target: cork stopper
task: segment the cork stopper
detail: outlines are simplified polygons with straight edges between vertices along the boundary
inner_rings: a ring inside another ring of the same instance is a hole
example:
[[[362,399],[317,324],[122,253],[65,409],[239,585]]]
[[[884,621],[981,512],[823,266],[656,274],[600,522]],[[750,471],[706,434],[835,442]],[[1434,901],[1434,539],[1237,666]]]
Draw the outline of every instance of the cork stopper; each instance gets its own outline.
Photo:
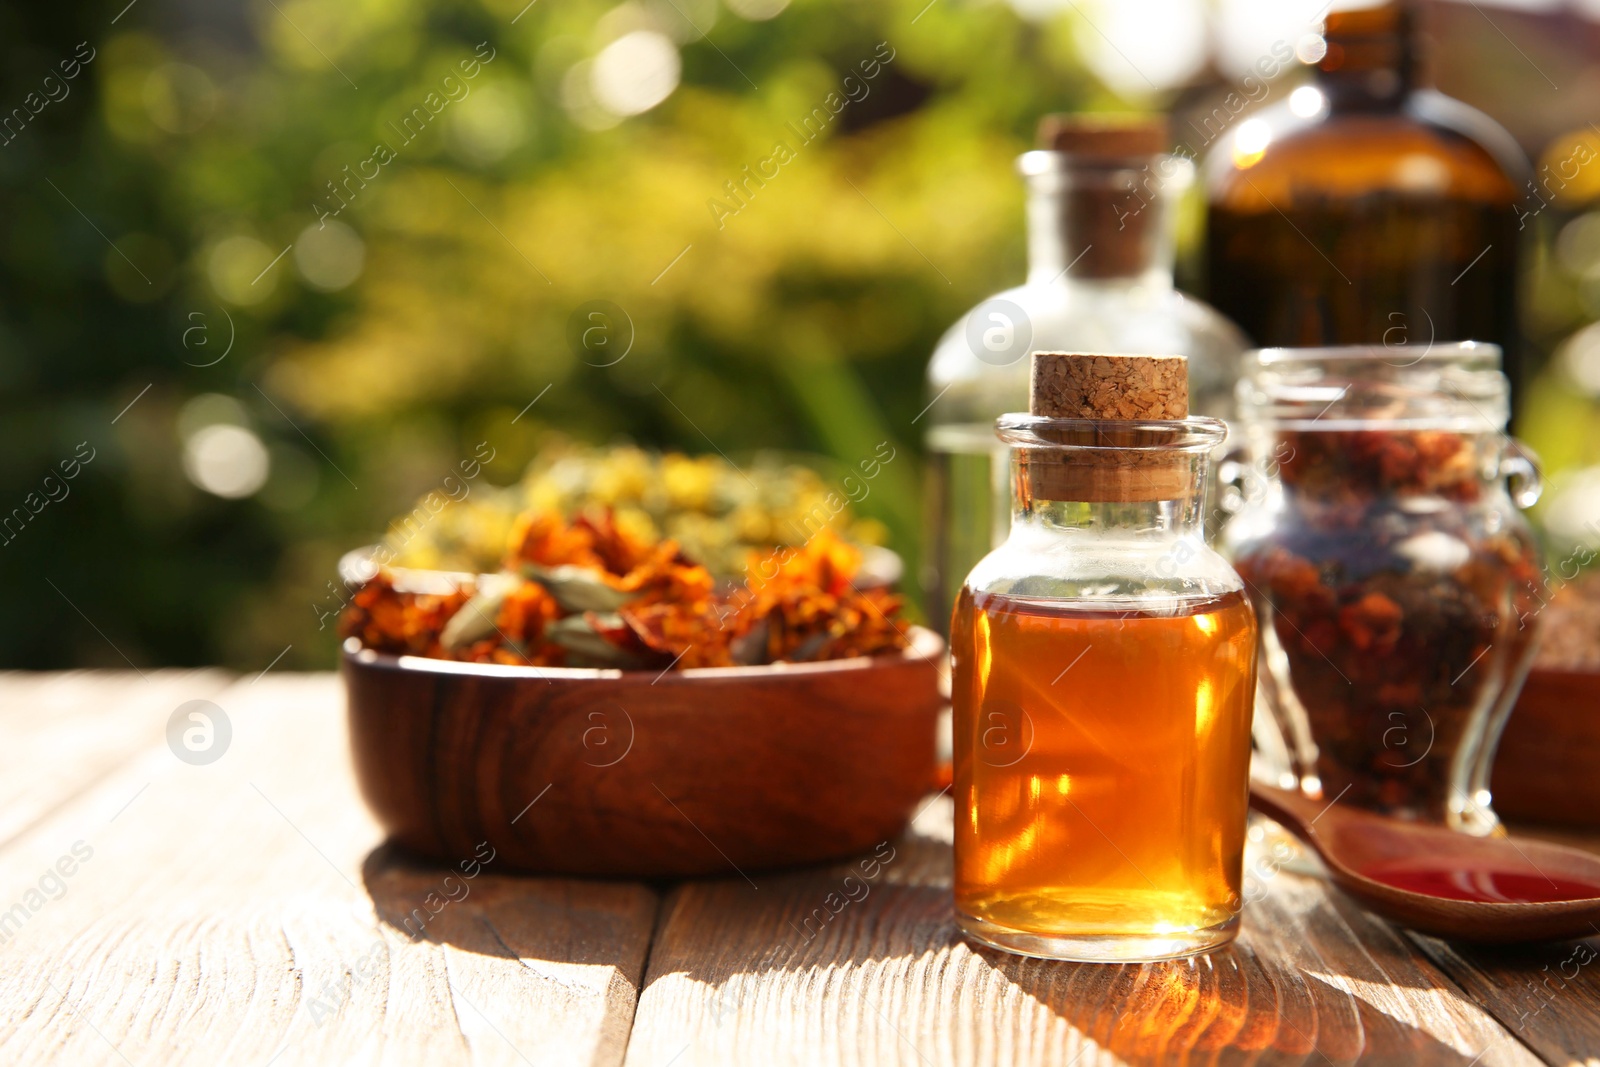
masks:
[[[1101,502],[1173,499],[1192,491],[1194,464],[1193,456],[1132,448],[1137,433],[1116,428],[1116,422],[1170,421],[1188,418],[1187,358],[1180,355],[1126,355],[1090,353],[1034,352],[1032,359],[1030,414],[1050,418],[1096,420],[1100,425],[1051,432],[1059,444],[1094,446],[1094,451],[1033,450],[1023,455],[1022,485],[1033,498]]]
[[[1166,152],[1170,144],[1167,120],[1160,115],[1045,115],[1039,125],[1038,142],[1042,148],[1061,153],[1065,179],[1059,207],[1062,253],[1073,277],[1097,279],[1134,276],[1149,268],[1160,239],[1164,205],[1157,203],[1159,184],[1150,167],[1151,158]]]
[[[1169,125],[1164,115],[1048,114],[1042,117],[1038,125],[1037,142],[1040,148],[1092,159],[1119,160],[1165,152],[1169,144]]]
[[[1030,414],[1058,418],[1125,420],[1182,419],[1188,416],[1187,357],[1180,355],[1131,355],[1053,352],[1035,352],[1032,358]]]

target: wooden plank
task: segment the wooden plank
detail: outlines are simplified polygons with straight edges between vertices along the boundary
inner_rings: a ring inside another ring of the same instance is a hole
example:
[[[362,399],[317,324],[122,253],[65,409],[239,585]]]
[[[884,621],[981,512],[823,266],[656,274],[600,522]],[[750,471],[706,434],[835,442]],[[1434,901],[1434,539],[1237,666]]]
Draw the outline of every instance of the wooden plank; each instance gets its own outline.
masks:
[[[83,671],[43,674],[0,672],[0,731],[6,742],[0,749],[0,847],[64,803],[144,751],[165,744],[166,720],[184,700],[214,698],[230,681],[222,671],[152,670],[144,673]]]
[[[1501,949],[1456,945],[1412,934],[1414,940],[1435,963],[1500,1021],[1507,1031],[1552,1063],[1600,1065],[1600,935],[1576,942]]]
[[[1494,1015],[1510,1033],[1553,1063],[1600,1065],[1600,932],[1596,936],[1577,942],[1510,948],[1487,948],[1452,944],[1414,934],[1410,938],[1465,991]],[[1512,833],[1600,853],[1600,835],[1564,827],[1514,825]]]
[[[238,683],[215,697],[232,725],[231,745],[215,763],[198,767],[181,762],[161,744],[0,849],[0,923],[14,902],[25,907],[21,927],[0,934],[0,1061],[8,1064],[321,1064],[355,1062],[423,1064],[617,1063],[622,1058],[658,900],[645,886],[515,878],[496,872],[493,858],[463,871],[412,865],[383,845],[349,774],[341,693],[334,677],[272,676]],[[78,848],[70,876],[46,877]]]
[[[628,1067],[705,1064],[946,1064],[1279,1063],[1534,1064],[1540,1061],[1468,999],[1399,933],[1366,915],[1318,880],[1284,872],[1267,881],[1265,898],[1248,906],[1241,939],[1231,948],[1202,959],[1144,965],[1086,965],[1033,960],[971,947],[955,931],[949,885],[951,803],[942,799],[919,818],[914,834],[892,845],[894,857],[869,881],[857,862],[826,871],[757,877],[754,890],[742,878],[682,885],[665,901],[628,1052]],[[826,898],[847,892],[861,898],[833,911]]]

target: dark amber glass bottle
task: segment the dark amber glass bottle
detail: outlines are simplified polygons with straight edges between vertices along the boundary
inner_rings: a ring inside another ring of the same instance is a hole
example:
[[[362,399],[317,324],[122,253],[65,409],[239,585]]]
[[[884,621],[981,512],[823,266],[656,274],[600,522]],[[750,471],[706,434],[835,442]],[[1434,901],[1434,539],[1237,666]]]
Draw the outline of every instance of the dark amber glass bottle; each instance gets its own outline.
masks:
[[[1206,263],[1209,300],[1262,347],[1475,340],[1500,344],[1512,382],[1517,381],[1516,267],[1529,165],[1513,138],[1487,116],[1426,86],[1415,7],[1403,2],[1327,14],[1324,33],[1326,48],[1309,85],[1231,127],[1207,161],[1208,225]]]

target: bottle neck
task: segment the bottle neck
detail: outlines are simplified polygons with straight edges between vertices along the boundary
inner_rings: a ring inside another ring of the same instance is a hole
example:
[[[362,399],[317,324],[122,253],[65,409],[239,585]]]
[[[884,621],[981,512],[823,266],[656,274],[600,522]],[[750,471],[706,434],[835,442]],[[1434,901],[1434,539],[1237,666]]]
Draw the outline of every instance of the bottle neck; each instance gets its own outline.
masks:
[[[1025,503],[1013,503],[1011,532],[1037,537],[1072,531],[1142,538],[1179,539],[1191,536],[1204,538],[1203,510],[1200,497],[1196,495],[1155,501],[1081,502],[1034,499]]]
[[[1084,159],[1055,152],[1032,151],[1018,161],[1028,187],[1028,281],[1030,285],[1074,283],[1134,284],[1170,288],[1173,282],[1176,211],[1174,203],[1193,178],[1193,165],[1181,157],[1160,155],[1116,160]]]
[[[1129,538],[1165,540],[1204,535],[1204,497],[1209,461],[1208,452],[1175,450],[1159,454],[1096,450],[1079,454],[1077,450],[1012,448],[1012,533],[1033,537],[1075,531]],[[1070,499],[1086,496],[1102,499]]]
[[[1429,84],[1415,9],[1403,0],[1372,8],[1329,13],[1324,31],[1325,53],[1315,67],[1314,80],[1334,111],[1395,110],[1410,93]]]

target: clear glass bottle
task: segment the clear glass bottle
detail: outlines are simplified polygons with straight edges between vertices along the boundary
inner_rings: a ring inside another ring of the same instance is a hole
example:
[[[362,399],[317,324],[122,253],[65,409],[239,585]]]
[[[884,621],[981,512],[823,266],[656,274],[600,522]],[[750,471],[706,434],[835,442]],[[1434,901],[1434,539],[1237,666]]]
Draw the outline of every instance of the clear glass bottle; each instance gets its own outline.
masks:
[[[1224,544],[1250,589],[1260,620],[1263,700],[1279,732],[1287,766],[1272,767],[1283,786],[1317,797],[1487,835],[1498,827],[1489,792],[1489,773],[1499,736],[1531,663],[1544,587],[1541,553],[1520,510],[1538,499],[1540,478],[1530,452],[1504,433],[1509,410],[1507,382],[1494,345],[1466,344],[1262,350],[1240,389],[1240,412],[1252,463],[1241,471],[1242,506],[1225,530]]]
[[[1204,418],[1133,422],[1006,415],[998,421],[1000,439],[1010,447],[1014,498],[1009,537],[974,568],[960,593],[952,623],[955,831],[954,887],[959,925],[972,938],[1009,951],[1050,958],[1123,961],[1162,959],[1198,953],[1233,939],[1240,909],[1257,639],[1253,611],[1238,575],[1205,543],[1202,505],[1210,456],[1227,431],[1221,421]]]
[[[1199,414],[1227,419],[1245,340],[1240,331],[1210,307],[1178,291],[1172,282],[1177,201],[1195,178],[1191,162],[1164,152],[1169,143],[1164,119],[1050,116],[1041,125],[1041,142],[1050,148],[1024,153],[1017,166],[1027,184],[1028,272],[1025,284],[997,294],[973,308],[944,334],[929,364],[926,444],[930,474],[926,497],[928,538],[921,577],[926,615],[940,626],[948,617],[961,581],[971,567],[1006,536],[1010,504],[1005,455],[993,436],[994,418],[1027,407],[1029,351],[1036,350],[1186,354],[1190,360],[1192,408]]]

